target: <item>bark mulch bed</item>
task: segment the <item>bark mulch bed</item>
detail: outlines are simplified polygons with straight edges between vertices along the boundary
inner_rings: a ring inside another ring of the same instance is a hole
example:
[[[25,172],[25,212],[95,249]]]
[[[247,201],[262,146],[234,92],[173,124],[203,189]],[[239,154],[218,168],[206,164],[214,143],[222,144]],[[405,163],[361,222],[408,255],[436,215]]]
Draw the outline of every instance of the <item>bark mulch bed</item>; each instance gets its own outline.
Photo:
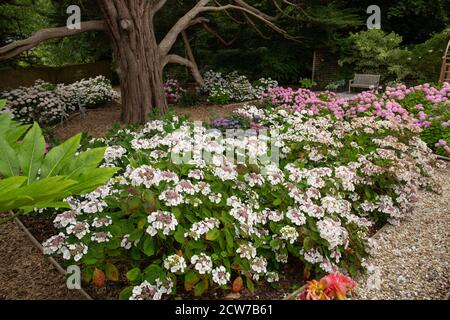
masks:
[[[81,293],[75,290],[68,290],[64,278],[42,253],[30,240],[14,221],[0,226],[0,300],[8,299],[51,300],[74,300],[85,299]]]
[[[86,132],[90,135],[96,137],[102,137],[111,129],[112,125],[116,123],[122,125],[121,120],[121,107],[118,102],[113,102],[94,109],[88,109],[85,115],[80,114],[72,117],[61,125],[57,125],[54,129],[54,133],[55,137],[61,140],[67,139],[80,132]],[[208,123],[217,118],[229,115],[236,109],[243,106],[246,103],[238,103],[221,106],[204,103],[194,107],[184,107],[173,105],[169,106],[179,115],[187,115],[193,121],[200,121]]]

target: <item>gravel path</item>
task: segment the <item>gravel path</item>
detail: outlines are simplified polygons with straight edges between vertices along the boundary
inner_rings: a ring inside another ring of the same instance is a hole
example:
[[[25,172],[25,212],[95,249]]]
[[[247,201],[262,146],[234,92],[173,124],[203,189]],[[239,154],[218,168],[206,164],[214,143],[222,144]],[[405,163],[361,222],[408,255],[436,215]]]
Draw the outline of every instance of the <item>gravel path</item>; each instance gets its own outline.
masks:
[[[36,299],[45,300],[78,300],[84,298],[79,292],[68,290],[65,284],[65,279],[56,269],[32,243],[26,235],[14,221],[4,225],[0,225],[0,300],[7,299],[27,299],[32,300]]]
[[[368,274],[362,275],[356,278],[357,286],[354,299],[446,299],[450,291],[450,163],[445,163],[442,168],[436,170],[439,182],[443,189],[441,195],[425,191],[420,192],[418,204],[411,216],[398,227],[390,225],[383,228],[376,236],[378,247],[373,257],[367,261],[376,267]]]

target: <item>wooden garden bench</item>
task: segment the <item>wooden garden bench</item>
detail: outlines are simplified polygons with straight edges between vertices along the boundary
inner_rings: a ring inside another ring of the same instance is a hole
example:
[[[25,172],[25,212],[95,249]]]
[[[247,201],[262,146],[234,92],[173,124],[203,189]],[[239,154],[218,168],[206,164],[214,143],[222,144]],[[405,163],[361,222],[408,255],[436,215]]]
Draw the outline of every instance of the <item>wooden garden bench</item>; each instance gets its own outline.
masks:
[[[381,76],[379,75],[365,74],[355,74],[355,75],[354,79],[349,81],[349,93],[351,93],[351,88],[368,88],[366,89],[378,88],[380,81]]]

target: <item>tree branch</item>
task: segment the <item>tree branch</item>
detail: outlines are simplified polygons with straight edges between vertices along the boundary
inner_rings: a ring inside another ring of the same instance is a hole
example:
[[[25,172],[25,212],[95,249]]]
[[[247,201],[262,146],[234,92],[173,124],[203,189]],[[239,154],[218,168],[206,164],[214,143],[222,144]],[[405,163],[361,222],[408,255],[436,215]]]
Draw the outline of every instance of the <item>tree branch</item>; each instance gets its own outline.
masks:
[[[265,14],[242,0],[233,0],[237,5],[230,4],[221,6],[207,6],[210,0],[199,0],[196,5],[181,18],[178,21],[170,30],[159,45],[160,52],[162,56],[167,55],[176,41],[180,33],[191,25],[191,21],[195,19],[201,12],[225,11],[229,9],[238,10],[242,11],[262,21],[272,29],[281,34],[287,39],[298,41],[299,37],[290,36],[287,32],[272,22],[276,20],[276,18]]]
[[[270,38],[269,36],[265,36],[263,33],[257,26],[249,16],[245,13],[243,13],[246,19],[250,25],[263,39],[270,40]]]
[[[107,28],[103,20],[96,20],[92,21],[81,22],[81,29],[69,29],[66,27],[62,27],[43,29],[36,32],[30,37],[23,40],[19,40],[0,48],[0,61],[9,59],[33,48],[40,44],[42,42],[52,39],[73,36],[84,32],[93,31],[103,31]]]
[[[205,30],[214,36],[225,46],[231,46],[238,38],[241,32],[242,28],[239,28],[239,30],[235,37],[231,40],[227,42],[224,38],[219,35],[221,34],[219,34],[205,23],[202,23],[203,26]]]
[[[166,55],[163,61],[163,67],[167,65],[169,63],[173,63],[186,66],[186,67],[190,68],[193,76],[195,80],[200,86],[204,86],[204,81],[200,73],[196,64],[189,60],[178,55],[174,54],[169,54],[171,55]]]
[[[192,20],[200,13],[202,8],[210,2],[210,0],[200,0],[196,5],[181,18],[178,21],[171,29],[160,43],[159,46],[162,56],[167,55],[176,41],[180,33],[184,30],[189,27]]]
[[[194,54],[193,54],[189,39],[187,35],[186,31],[182,31],[182,37],[184,44],[186,52],[187,58],[191,61],[192,65],[191,70],[193,76],[197,83],[202,87],[205,85],[204,81],[203,77],[202,77],[197,65]]]
[[[168,0],[159,0],[159,2],[153,7],[152,12],[154,14],[156,14],[159,10],[163,8],[167,1]]]
[[[271,16],[264,13],[252,6],[246,3],[245,1],[241,0],[234,0],[233,2],[240,6],[241,7],[246,9],[263,18],[268,21],[273,22],[274,22],[278,19],[275,17]]]
[[[260,20],[270,27],[272,29],[277,32],[281,34],[287,39],[299,42],[300,37],[294,37],[290,35],[286,31],[279,27],[277,25],[266,19],[264,17],[253,11],[240,6],[232,5],[228,4],[230,5],[225,5],[220,7],[208,6],[209,7],[203,6],[205,7],[200,8],[200,13],[203,12],[213,12],[222,11],[230,9],[239,10],[244,12]]]
[[[245,23],[245,21],[241,21],[232,16],[228,11],[229,10],[226,10],[224,11],[227,16],[237,24],[241,25]],[[217,1],[218,0],[215,0],[216,5],[220,7],[221,6],[223,5]]]

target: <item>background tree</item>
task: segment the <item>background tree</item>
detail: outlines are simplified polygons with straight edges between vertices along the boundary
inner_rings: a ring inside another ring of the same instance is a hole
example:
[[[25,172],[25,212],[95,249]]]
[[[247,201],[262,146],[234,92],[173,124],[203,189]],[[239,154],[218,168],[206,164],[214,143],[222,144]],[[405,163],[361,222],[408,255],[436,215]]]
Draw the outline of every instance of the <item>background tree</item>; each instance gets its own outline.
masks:
[[[196,64],[192,59],[192,54],[188,59],[176,54],[171,53],[172,47],[188,28],[198,24],[206,25],[209,21],[207,14],[220,12],[225,13],[236,10],[244,12],[250,24],[255,19],[263,22],[273,30],[289,38],[289,34],[275,24],[276,18],[268,15],[243,0],[234,0],[222,5],[215,1],[206,0],[192,1],[192,6],[184,12],[160,41],[156,38],[155,21],[156,14],[167,4],[168,0],[97,0],[101,12],[102,19],[82,22],[80,30],[61,27],[40,30],[27,39],[16,41],[0,48],[0,60],[4,60],[18,55],[33,48],[42,42],[52,39],[75,35],[89,31],[105,31],[109,35],[114,53],[117,60],[118,71],[121,82],[122,102],[122,117],[125,122],[130,123],[144,122],[148,113],[157,109],[161,114],[168,108],[163,87],[163,69],[167,64],[172,63],[184,65],[190,68],[197,82],[203,83]],[[189,42],[185,41],[187,47]]]

